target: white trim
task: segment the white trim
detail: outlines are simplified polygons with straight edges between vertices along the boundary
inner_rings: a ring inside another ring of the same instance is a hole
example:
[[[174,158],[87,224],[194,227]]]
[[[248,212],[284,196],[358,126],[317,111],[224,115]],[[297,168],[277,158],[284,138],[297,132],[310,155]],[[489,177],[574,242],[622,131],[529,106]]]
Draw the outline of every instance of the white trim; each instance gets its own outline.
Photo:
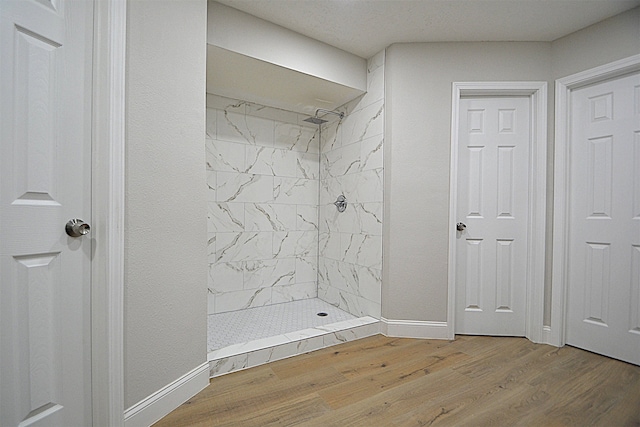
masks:
[[[433,321],[396,320],[381,318],[380,323],[380,332],[386,336],[408,338],[433,339],[449,339],[449,327],[447,322]]]
[[[140,426],[147,427],[155,423],[185,402],[206,387],[209,383],[209,362],[204,362],[199,366],[126,410],[124,416],[124,427],[136,427]]]
[[[458,148],[457,150],[460,102],[461,96],[490,96],[513,95],[528,96],[531,101],[531,145],[529,171],[529,180],[531,187],[529,194],[529,225],[528,229],[529,255],[527,273],[527,307],[525,336],[533,342],[541,342],[543,338],[545,243],[546,187],[547,109],[547,82],[454,82],[452,86],[452,107],[449,224],[448,304],[447,323],[449,327],[448,338],[454,339],[455,330],[456,236],[455,225],[457,221],[457,201]]]
[[[554,213],[553,225],[554,229],[553,246],[553,254],[551,320],[547,343],[556,346],[563,346],[565,342],[565,327],[567,281],[568,237],[568,200],[570,187],[569,172],[569,147],[570,131],[569,120],[571,116],[570,106],[571,91],[589,84],[597,83],[612,79],[633,72],[640,71],[640,55],[635,55],[630,57],[556,80],[555,89],[556,97],[555,108]]]
[[[112,0],[107,2],[94,1],[94,54],[92,172],[92,221],[94,233],[95,254],[92,264],[92,377],[93,425],[124,426],[124,372],[123,363],[124,331],[124,207],[125,99],[126,15],[127,5],[126,0]]]

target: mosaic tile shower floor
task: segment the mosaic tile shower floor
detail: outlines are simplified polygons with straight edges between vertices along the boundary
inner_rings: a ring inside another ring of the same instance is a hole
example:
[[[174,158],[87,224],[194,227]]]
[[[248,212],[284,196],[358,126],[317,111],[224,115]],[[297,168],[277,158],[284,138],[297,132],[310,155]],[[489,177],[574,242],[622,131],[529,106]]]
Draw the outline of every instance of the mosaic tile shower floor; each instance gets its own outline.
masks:
[[[326,325],[347,320],[356,319],[356,317],[329,304],[317,298],[315,298],[229,312],[208,315],[208,340],[207,344],[208,352],[233,345],[307,329]],[[324,317],[318,316],[319,311],[328,314]]]

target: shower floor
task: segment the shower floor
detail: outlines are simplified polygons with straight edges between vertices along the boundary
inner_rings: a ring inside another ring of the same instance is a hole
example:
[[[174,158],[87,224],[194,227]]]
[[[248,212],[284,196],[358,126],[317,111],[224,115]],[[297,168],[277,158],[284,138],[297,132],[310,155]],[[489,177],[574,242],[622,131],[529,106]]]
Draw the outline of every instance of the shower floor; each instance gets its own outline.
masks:
[[[379,333],[379,320],[369,316],[356,317],[319,299],[310,299],[242,310],[233,312],[208,315],[208,358],[211,378],[222,375],[345,342],[373,335]],[[327,313],[327,316],[317,316],[319,312]]]
[[[208,352],[237,344],[244,343],[306,329],[313,328],[347,320],[358,318],[317,298],[315,298],[235,311],[208,315]],[[319,312],[327,313],[327,316],[317,316]]]

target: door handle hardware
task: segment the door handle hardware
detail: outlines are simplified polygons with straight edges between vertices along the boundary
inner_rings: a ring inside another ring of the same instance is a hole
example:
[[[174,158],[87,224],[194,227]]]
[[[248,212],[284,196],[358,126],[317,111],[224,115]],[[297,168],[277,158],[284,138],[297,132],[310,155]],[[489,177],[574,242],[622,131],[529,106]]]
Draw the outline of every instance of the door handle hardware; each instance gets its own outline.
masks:
[[[461,222],[458,222],[456,225],[457,232],[458,231],[463,231],[466,229],[467,225]]]
[[[91,229],[89,224],[85,223],[82,219],[71,219],[66,223],[65,228],[66,233],[71,237],[80,237],[85,235],[89,233]]]

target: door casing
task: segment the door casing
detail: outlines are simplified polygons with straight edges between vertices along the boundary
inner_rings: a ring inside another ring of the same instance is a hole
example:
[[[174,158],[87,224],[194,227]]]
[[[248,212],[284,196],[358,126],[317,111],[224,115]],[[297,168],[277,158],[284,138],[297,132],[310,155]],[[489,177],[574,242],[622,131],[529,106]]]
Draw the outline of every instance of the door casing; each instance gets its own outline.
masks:
[[[530,126],[531,135],[530,139],[529,180],[530,185],[529,208],[527,277],[526,328],[525,337],[534,342],[543,342],[545,243],[546,191],[547,103],[547,82],[513,82],[499,81],[497,82],[454,82],[452,86],[452,113],[451,136],[450,175],[449,233],[448,282],[448,306],[447,317],[448,339],[454,339],[455,335],[456,252],[457,193],[458,185],[458,143],[460,100],[461,96],[529,96],[531,109]]]
[[[569,179],[569,152],[571,108],[571,91],[587,85],[603,82],[626,74],[640,70],[640,55],[635,55],[630,57],[556,80],[555,87],[555,133],[554,178],[553,258],[551,301],[551,325],[545,333],[545,342],[557,346],[562,346],[566,344],[567,278],[568,256],[568,216],[570,188],[571,183]]]
[[[126,29],[127,0],[94,1],[94,33],[92,145],[92,215],[93,240],[91,309],[92,329],[92,412],[94,425],[124,426],[124,370],[123,366],[124,318],[124,222],[125,79]]]

